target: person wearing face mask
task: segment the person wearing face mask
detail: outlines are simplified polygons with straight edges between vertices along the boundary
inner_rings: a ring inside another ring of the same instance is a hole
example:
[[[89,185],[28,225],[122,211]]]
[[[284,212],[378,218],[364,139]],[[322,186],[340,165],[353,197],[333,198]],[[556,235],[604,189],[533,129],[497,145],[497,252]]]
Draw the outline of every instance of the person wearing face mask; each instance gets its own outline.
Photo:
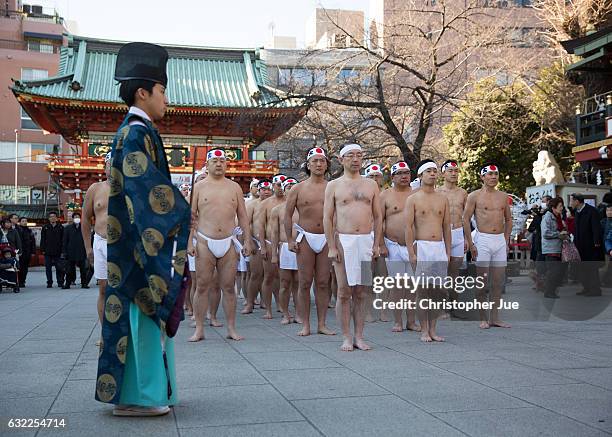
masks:
[[[66,278],[63,289],[69,289],[71,284],[76,278],[76,266],[79,267],[81,283],[81,288],[89,288],[87,283],[88,271],[87,255],[84,244],[81,228],[81,217],[79,213],[74,213],[72,217],[72,224],[67,225],[64,230],[63,236],[62,253],[62,257],[66,262],[67,267]]]

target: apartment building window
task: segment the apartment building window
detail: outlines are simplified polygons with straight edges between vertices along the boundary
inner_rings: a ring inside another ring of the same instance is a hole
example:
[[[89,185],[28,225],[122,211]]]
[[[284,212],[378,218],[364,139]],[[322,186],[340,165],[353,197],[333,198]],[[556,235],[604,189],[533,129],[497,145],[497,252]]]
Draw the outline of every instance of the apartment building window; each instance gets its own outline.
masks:
[[[320,86],[325,84],[325,71],[321,70],[313,70],[302,68],[278,68],[278,86],[284,86],[295,85],[310,86],[314,84],[316,86]]]
[[[31,118],[23,108],[24,107],[20,107],[20,115],[21,123],[20,125],[22,129],[29,129],[36,130],[40,129],[39,127]]]
[[[55,53],[55,46],[49,42],[34,40],[27,40],[27,50],[34,52],[47,53],[51,54]]]
[[[55,145],[51,144],[32,144],[30,154],[30,162],[36,162],[45,163],[50,154],[54,152]]]
[[[21,80],[25,81],[38,80],[44,79],[48,78],[48,70],[43,69],[27,68],[21,68]]]
[[[342,69],[339,73],[337,77],[338,82],[339,81],[346,81],[352,79],[358,78],[359,76],[359,72],[355,70],[351,69]]]

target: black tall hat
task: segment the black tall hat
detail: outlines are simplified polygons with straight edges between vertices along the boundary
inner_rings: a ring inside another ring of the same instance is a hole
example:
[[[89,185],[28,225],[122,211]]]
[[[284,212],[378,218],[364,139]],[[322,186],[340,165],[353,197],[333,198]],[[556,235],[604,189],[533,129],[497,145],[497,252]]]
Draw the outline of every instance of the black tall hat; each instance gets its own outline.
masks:
[[[166,86],[167,82],[166,66],[168,59],[168,54],[165,48],[153,44],[138,42],[134,42],[122,46],[118,54],[116,62],[114,79],[118,81],[123,81],[136,79],[143,80],[148,80],[159,83]]]

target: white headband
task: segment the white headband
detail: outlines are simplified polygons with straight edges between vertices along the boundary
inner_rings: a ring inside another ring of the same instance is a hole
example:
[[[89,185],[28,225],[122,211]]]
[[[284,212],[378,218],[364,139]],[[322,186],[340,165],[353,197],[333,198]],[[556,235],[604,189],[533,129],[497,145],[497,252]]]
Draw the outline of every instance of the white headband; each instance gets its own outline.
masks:
[[[215,150],[210,150],[207,154],[207,161],[214,158],[221,158],[226,159],[225,153],[223,150],[217,149],[213,149]]]
[[[391,175],[393,176],[397,171],[402,170],[410,170],[408,165],[406,162],[402,161],[400,161],[393,165],[391,169]]]
[[[272,182],[273,184],[280,183],[282,184],[287,178],[287,176],[280,174],[273,177]]]
[[[250,187],[253,187],[255,185],[256,187],[259,182],[259,180],[255,178],[255,179],[252,180],[250,184]]]
[[[186,183],[184,183],[180,185],[180,190],[186,189],[184,188],[190,189],[190,184]]]
[[[418,168],[417,173],[418,175],[422,174],[425,170],[432,168],[438,169],[436,168],[438,168],[436,163],[431,161],[423,164]]]
[[[365,175],[368,176],[375,174],[378,174],[383,175],[381,168],[382,167],[378,164],[371,164],[371,165],[367,167],[365,171]]]
[[[259,189],[266,188],[270,189],[272,188],[272,184],[268,181],[261,181],[259,182],[258,183],[258,187]]]
[[[417,178],[411,182],[410,185],[411,188],[414,189],[420,188],[420,178]]]
[[[296,179],[292,178],[287,178],[281,185],[283,190],[285,190],[288,185],[290,185],[297,184],[298,182]]]
[[[480,172],[480,175],[484,175],[488,173],[489,172],[499,172],[498,168],[497,166],[492,164],[493,165],[489,165],[482,168]]]
[[[453,162],[448,162],[441,166],[441,172],[445,172],[448,168],[457,168],[458,170],[458,166],[457,163]]]
[[[360,145],[356,144],[347,144],[340,150],[339,155],[342,158],[347,152],[355,150],[362,151],[362,149]]]
[[[315,148],[310,149],[307,155],[306,161],[307,160],[308,161],[311,157],[315,156],[319,156],[326,157],[325,153],[323,149],[318,147],[313,147]]]

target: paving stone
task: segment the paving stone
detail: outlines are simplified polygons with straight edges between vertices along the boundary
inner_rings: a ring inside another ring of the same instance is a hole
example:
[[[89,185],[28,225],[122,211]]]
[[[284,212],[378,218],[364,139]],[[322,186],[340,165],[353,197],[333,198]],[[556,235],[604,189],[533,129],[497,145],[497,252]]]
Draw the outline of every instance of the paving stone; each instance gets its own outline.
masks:
[[[270,437],[285,437],[289,436],[310,437],[320,436],[316,429],[305,420],[300,422],[284,422],[244,425],[223,426],[196,428],[180,428],[180,437],[199,437],[205,435],[213,435],[216,437],[259,437],[263,436]]]
[[[307,369],[334,367],[340,367],[340,364],[331,360],[318,352],[311,350],[306,350],[302,351],[276,352],[244,353],[243,357],[251,363],[256,368],[261,371],[270,370],[284,370]]]

